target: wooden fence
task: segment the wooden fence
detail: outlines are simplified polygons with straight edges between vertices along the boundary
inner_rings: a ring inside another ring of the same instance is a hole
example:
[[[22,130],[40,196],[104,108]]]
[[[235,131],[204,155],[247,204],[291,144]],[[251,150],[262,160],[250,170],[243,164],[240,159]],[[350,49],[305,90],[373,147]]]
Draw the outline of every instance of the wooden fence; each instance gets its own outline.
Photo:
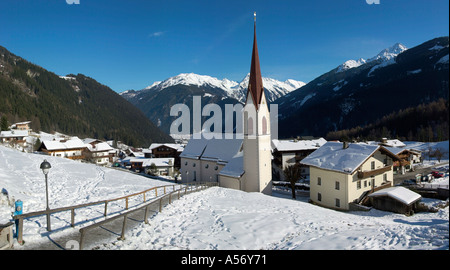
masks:
[[[129,213],[146,208],[155,201],[148,203],[149,198],[145,195],[153,191],[155,195],[152,199],[158,198],[158,190],[162,197],[158,199],[161,203],[163,198],[169,197],[169,203],[171,200],[172,193],[178,192],[179,197],[181,195],[181,191],[184,190],[185,194],[189,191],[196,191],[201,188],[212,186],[216,186],[218,183],[210,183],[193,183],[159,186],[155,187],[136,193],[117,198],[82,204],[78,205],[27,213],[14,216],[13,218],[18,221],[17,240],[19,244],[23,245],[23,223],[24,219],[45,215],[49,216],[56,213],[70,211],[71,213],[71,227],[75,227],[75,210],[91,206],[104,204],[104,209],[103,216],[108,216],[108,204],[115,201],[124,200],[125,206],[125,210],[128,210],[130,198],[143,195],[143,205],[136,209],[112,217],[97,223],[88,226],[79,230],[82,235],[81,240],[83,240],[84,233],[89,229],[124,216],[124,228],[126,224],[126,217]],[[50,218],[47,218],[47,230],[51,232]],[[170,193],[166,194],[168,191],[172,191]],[[146,221],[147,216],[145,218]],[[80,247],[81,249],[81,242]]]

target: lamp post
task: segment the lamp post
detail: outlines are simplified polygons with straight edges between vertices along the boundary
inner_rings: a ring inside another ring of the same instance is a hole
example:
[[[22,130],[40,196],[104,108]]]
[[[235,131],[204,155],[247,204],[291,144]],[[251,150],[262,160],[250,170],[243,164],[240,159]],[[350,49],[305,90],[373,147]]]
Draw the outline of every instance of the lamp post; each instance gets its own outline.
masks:
[[[42,169],[44,175],[45,175],[46,193],[46,211],[49,211],[48,194],[48,183],[47,178],[49,171],[49,170],[51,167],[50,163],[46,160],[45,160],[41,163],[40,168],[41,169]],[[50,213],[47,212],[47,231],[51,231],[50,218]]]

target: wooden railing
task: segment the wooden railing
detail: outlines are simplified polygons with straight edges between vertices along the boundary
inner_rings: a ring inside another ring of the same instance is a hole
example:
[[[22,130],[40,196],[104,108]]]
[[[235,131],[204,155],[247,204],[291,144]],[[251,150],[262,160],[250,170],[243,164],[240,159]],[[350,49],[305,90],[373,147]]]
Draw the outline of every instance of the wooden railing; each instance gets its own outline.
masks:
[[[135,209],[120,214],[109,218],[104,220],[87,226],[80,229],[80,234],[79,249],[81,250],[84,248],[85,236],[88,231],[92,229],[96,228],[120,218],[123,218],[121,236],[117,239],[121,240],[125,240],[125,231],[127,224],[128,215],[132,214],[139,211],[144,211],[144,222],[148,225],[148,215],[149,209],[153,204],[157,204],[159,207],[159,212],[162,212],[163,205],[163,201],[168,198],[168,204],[171,204],[173,199],[173,194],[177,194],[177,198],[179,199],[181,195],[181,191],[184,190],[184,194],[193,192],[207,188],[213,186],[218,186],[218,182],[206,182],[204,183],[196,183],[187,185],[182,189],[175,190],[157,199],[144,204]]]
[[[358,171],[358,178],[361,179],[376,175],[381,174],[385,172],[389,171],[393,168],[392,167],[391,165],[372,170],[366,171]]]
[[[146,194],[154,191],[155,196],[153,198],[158,198],[158,189],[164,196],[167,190],[171,190],[173,194],[176,190],[175,186],[179,186],[180,191],[183,186],[186,191],[192,186],[198,186],[200,183],[188,183],[186,184],[169,185],[153,187],[149,189],[136,193],[124,196],[117,198],[99,201],[77,205],[41,211],[33,212],[28,213],[14,216],[13,218],[18,222],[17,239],[18,243],[22,245],[23,243],[23,220],[34,217],[45,215],[49,216],[56,213],[68,211],[71,211],[71,227],[75,227],[75,210],[91,206],[104,204],[104,209],[103,216],[107,217],[108,208],[108,204],[115,201],[124,200],[125,202],[125,209],[128,210],[129,206],[129,199],[136,196],[143,195],[143,203],[147,202]],[[51,231],[50,219],[48,218],[47,230]]]

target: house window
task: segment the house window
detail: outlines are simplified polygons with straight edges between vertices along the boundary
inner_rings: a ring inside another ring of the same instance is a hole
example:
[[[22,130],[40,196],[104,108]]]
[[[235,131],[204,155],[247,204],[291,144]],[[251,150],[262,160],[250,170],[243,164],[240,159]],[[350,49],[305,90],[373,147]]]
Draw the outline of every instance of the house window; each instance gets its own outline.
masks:
[[[185,166],[189,165],[188,164],[188,162],[185,162]]]
[[[213,169],[217,171],[218,170],[218,166],[214,166],[216,167]]]
[[[209,164],[206,164],[205,167],[206,169],[209,168]]]
[[[375,168],[375,161],[372,161],[371,164],[371,170],[374,170]]]
[[[383,176],[384,183],[385,182],[387,182],[388,181],[386,172]]]
[[[196,163],[193,163],[193,167],[196,167]]]
[[[317,181],[317,185],[319,185],[320,187],[321,183],[321,177],[318,177]]]
[[[321,193],[318,193],[317,196],[318,201],[321,201],[322,198]]]
[[[335,181],[335,189],[338,190],[340,189],[339,181]]]
[[[340,199],[337,199],[336,197],[335,201],[335,205],[336,207],[340,207]]]
[[[357,189],[361,189],[361,181],[357,181]]]
[[[365,180],[364,183],[364,187],[367,187],[367,180]]]
[[[196,181],[196,171],[194,171],[193,174],[193,181]]]

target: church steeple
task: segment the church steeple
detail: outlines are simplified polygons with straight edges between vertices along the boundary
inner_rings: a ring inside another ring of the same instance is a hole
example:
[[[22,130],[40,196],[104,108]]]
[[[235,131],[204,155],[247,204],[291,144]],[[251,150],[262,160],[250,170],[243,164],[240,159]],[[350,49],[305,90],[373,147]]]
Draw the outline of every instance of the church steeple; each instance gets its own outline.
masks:
[[[261,74],[259,58],[258,51],[256,35],[256,11],[254,14],[255,18],[254,25],[254,35],[253,48],[250,73],[248,90],[250,93],[254,103],[257,111],[259,109],[259,105],[261,102],[262,97],[264,93],[263,84]],[[248,93],[247,96],[248,99]]]

